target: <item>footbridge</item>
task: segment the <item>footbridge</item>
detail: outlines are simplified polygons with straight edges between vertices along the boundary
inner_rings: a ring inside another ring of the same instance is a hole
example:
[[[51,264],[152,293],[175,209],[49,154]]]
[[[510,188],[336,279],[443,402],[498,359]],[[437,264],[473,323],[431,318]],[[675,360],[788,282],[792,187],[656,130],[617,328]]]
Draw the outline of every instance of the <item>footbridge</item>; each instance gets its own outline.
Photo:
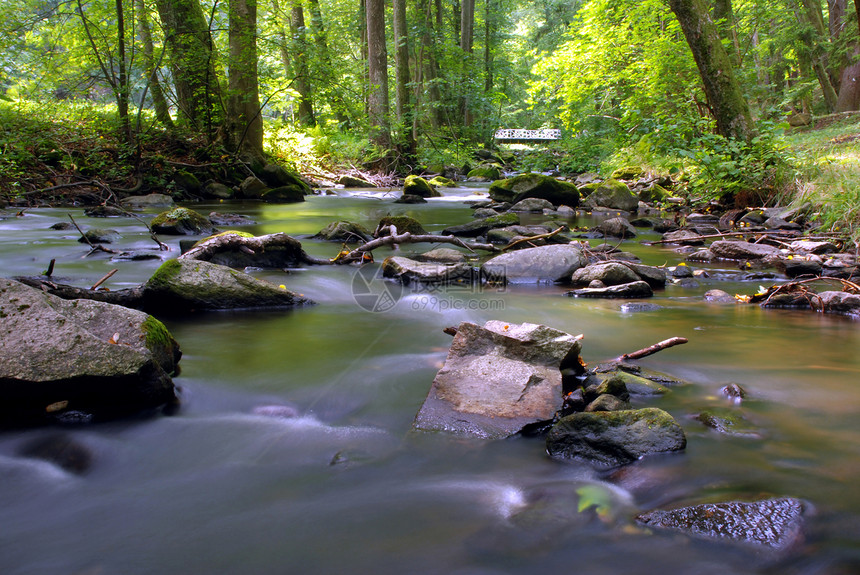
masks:
[[[496,131],[494,137],[496,141],[507,143],[537,143],[553,141],[561,138],[561,129],[541,129],[537,130],[517,129],[512,129],[504,128]]]

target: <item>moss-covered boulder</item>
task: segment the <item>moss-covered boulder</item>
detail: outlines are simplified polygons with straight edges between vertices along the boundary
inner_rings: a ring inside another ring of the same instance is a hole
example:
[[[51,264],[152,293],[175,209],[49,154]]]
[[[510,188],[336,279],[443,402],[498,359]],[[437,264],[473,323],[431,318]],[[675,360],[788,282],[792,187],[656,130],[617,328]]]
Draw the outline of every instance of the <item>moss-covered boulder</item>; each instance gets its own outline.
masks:
[[[301,190],[304,195],[310,194],[312,190],[308,184],[297,174],[288,170],[282,166],[275,164],[266,164],[258,174],[259,178],[270,188],[276,188],[289,187],[297,190]]]
[[[456,187],[456,182],[450,179],[443,176],[436,176],[428,182],[431,186],[438,187],[448,188],[452,188]]]
[[[442,231],[442,235],[450,235],[470,237],[475,237],[485,235],[490,229],[500,228],[520,224],[519,214],[508,212],[474,220],[461,225],[451,226],[446,228]]]
[[[403,190],[403,195],[413,195],[425,198],[430,197],[438,197],[442,195],[437,191],[422,177],[414,175],[408,175],[405,180]]]
[[[214,233],[215,228],[207,218],[191,209],[179,207],[169,211],[163,212],[155,217],[150,224],[153,232],[168,235],[201,235]]]
[[[198,178],[190,172],[186,170],[177,170],[174,174],[174,181],[178,187],[189,194],[196,195],[200,193],[202,189],[202,186]]]
[[[176,342],[161,322],[143,312],[99,301],[62,299],[12,280],[0,279],[0,330],[4,335],[0,340],[0,425],[46,421],[69,410],[107,417],[159,406],[175,399],[173,383],[170,377],[176,370],[181,353]]]
[[[135,210],[153,208],[170,208],[174,207],[175,203],[172,197],[164,194],[153,193],[141,196],[130,196],[120,201],[123,208],[131,210]]]
[[[201,310],[217,310],[251,308],[285,308],[314,303],[308,299],[285,288],[222,265],[196,260],[173,259],[164,263],[143,286],[145,308],[153,313],[186,313]]]
[[[336,183],[342,185],[346,188],[376,188],[376,185],[364,179],[354,176],[344,174],[339,177]]]
[[[570,207],[575,207],[579,205],[580,197],[579,190],[572,184],[541,174],[529,173],[494,182],[489,189],[490,197],[496,201],[516,203],[528,198],[537,198],[547,200],[556,206],[561,205],[566,205]]]
[[[264,201],[270,203],[293,203],[305,201],[305,197],[306,193],[304,187],[293,185],[287,185],[268,190],[262,193],[261,198]]]
[[[627,211],[633,211],[637,210],[639,200],[637,196],[631,192],[627,185],[620,181],[611,179],[601,183],[588,196],[584,202],[584,206],[590,209],[599,208],[599,207]]]
[[[304,252],[300,241],[284,233],[280,233],[256,236],[243,232],[225,232],[207,238],[195,244],[178,259],[204,261],[242,270],[247,267],[280,269],[293,268],[315,262]]]
[[[254,176],[250,176],[241,182],[239,189],[241,197],[248,199],[259,199],[265,191],[270,188],[268,185],[258,178]]]
[[[639,200],[644,202],[653,203],[661,203],[666,201],[673,194],[660,185],[655,183],[639,192]]]
[[[313,238],[329,241],[343,242],[352,243],[369,241],[372,237],[372,233],[362,225],[344,220],[340,220],[331,223],[317,233]]]
[[[411,217],[402,215],[400,216],[388,216],[381,218],[378,224],[374,235],[378,237],[382,235],[391,235],[386,229],[390,226],[394,226],[398,234],[408,232],[415,235],[423,235],[427,233],[419,221]]]
[[[203,189],[203,192],[206,197],[218,199],[233,199],[235,195],[235,191],[230,187],[221,183],[212,181],[206,184]]]
[[[644,173],[643,169],[638,166],[625,166],[614,171],[611,175],[611,179],[630,180],[640,178]]]
[[[485,164],[476,168],[469,170],[467,174],[467,180],[475,182],[491,182],[500,179],[502,171],[500,166],[491,164]]]
[[[555,459],[565,459],[585,460],[598,466],[613,467],[630,463],[648,454],[663,453],[683,450],[686,445],[686,438],[683,430],[670,414],[656,407],[636,410],[608,411],[585,413],[576,413],[562,418],[551,429],[546,440],[548,454]]]

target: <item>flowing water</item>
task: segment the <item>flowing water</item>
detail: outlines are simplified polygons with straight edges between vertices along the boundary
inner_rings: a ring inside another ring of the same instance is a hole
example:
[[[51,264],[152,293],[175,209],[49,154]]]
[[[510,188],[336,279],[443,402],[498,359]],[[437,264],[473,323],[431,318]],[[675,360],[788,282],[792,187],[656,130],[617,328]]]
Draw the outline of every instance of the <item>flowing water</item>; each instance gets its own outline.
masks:
[[[165,321],[183,349],[182,372],[174,381],[182,388],[183,408],[175,415],[73,428],[8,431],[0,434],[0,568],[3,574],[535,573],[550,569],[587,573],[856,573],[860,568],[860,429],[856,419],[860,402],[860,323],[843,317],[705,303],[701,295],[710,288],[752,294],[761,282],[744,282],[716,270],[696,287],[669,286],[652,300],[660,309],[629,314],[617,300],[570,299],[555,285],[403,293],[395,308],[380,314],[363,310],[351,296],[356,267],[336,266],[287,271],[248,270],[318,301],[320,305],[288,311],[210,313]],[[671,412],[687,432],[688,446],[681,454],[647,458],[607,476],[583,464],[551,461],[537,437],[485,442],[438,434],[412,435],[408,430],[452,341],[441,329],[465,321],[481,323],[489,319],[541,323],[584,337],[583,360],[593,364],[677,335],[691,342],[639,361],[642,365],[685,381],[664,398],[636,402]],[[149,250],[155,246],[139,221],[123,218],[91,219],[77,209],[33,209],[0,221],[0,248],[4,276],[40,274],[55,257],[57,281],[88,287],[114,267],[120,270],[105,284],[115,290],[145,282],[161,261],[113,261],[103,253],[89,257],[75,230],[55,231],[48,227],[73,215],[79,225],[116,228],[124,238],[113,248]],[[810,502],[805,545],[785,556],[646,531],[631,518],[658,506],[791,495]],[[258,234],[283,231],[302,238],[307,252],[331,258],[341,246],[307,239],[334,219],[350,219],[372,228],[382,215],[405,213],[418,218],[430,232],[472,219],[463,201],[482,191],[463,188],[419,206],[396,205],[382,192],[316,196],[301,204],[273,205],[230,203],[192,206],[203,214],[213,210],[247,213],[259,223],[240,228]],[[61,432],[92,451],[92,467],[80,476],[19,453],[28,443]],[[707,429],[693,417],[707,407],[737,409],[760,430],[756,436],[725,436]],[[666,247],[643,247],[637,240],[624,244],[651,265],[674,264],[682,257]],[[719,391],[729,382],[741,383],[751,397],[740,406],[731,406]],[[297,409],[298,417],[280,418],[259,413],[265,405]],[[178,239],[171,238],[168,256],[178,255]],[[406,254],[429,246],[402,246]]]

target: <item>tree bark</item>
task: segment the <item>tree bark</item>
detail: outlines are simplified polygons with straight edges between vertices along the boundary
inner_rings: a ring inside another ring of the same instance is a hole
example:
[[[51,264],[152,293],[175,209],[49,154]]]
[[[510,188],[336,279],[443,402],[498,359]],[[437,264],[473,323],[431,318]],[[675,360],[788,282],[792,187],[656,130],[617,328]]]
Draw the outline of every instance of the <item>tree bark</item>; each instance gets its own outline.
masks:
[[[154,46],[149,20],[143,0],[135,0],[139,33],[143,51],[143,63],[146,73],[156,117],[160,123],[169,129],[173,129],[173,122],[169,112],[169,106],[166,100],[163,89],[158,77]]]
[[[698,67],[710,108],[715,118],[718,132],[724,136],[748,141],[754,133],[754,127],[748,105],[740,86],[735,77],[733,67],[707,10],[701,0],[669,0],[669,5],[679,22]]]
[[[314,111],[313,94],[310,78],[309,65],[309,51],[303,7],[300,0],[294,0],[290,16],[290,27],[292,39],[292,60],[295,78],[294,83],[296,90],[299,94],[297,116],[297,122],[300,126],[307,127],[314,126],[316,123]]]
[[[842,72],[839,92],[837,102],[835,108],[835,112],[842,112],[860,110],[860,61],[845,67]],[[860,49],[856,48],[853,53],[855,60],[860,54]]]
[[[332,67],[332,63],[328,43],[327,34],[320,6],[319,0],[308,0],[308,7],[310,18],[310,31],[317,49],[317,56],[322,69],[319,75],[324,86],[322,90],[318,90],[323,96],[327,97],[338,121],[341,126],[346,127],[350,121],[350,107],[345,101],[340,91],[335,87],[337,80],[335,72]]]
[[[215,56],[207,22],[198,0],[155,0],[165,33],[165,39],[168,49],[171,72],[173,78],[180,121],[196,129],[205,131],[211,139],[214,134],[214,127],[221,125],[223,113],[220,88],[215,67]]]
[[[368,88],[368,101],[371,142],[384,150],[390,150],[391,144],[389,114],[388,80],[387,69],[387,52],[385,32],[385,5],[383,0],[366,0],[367,26],[367,43],[369,83]]]
[[[462,51],[468,54],[472,54],[474,31],[475,0],[462,0],[460,27],[460,47]],[[470,68],[471,58],[466,56],[463,60],[462,77],[463,81],[461,87],[464,91],[461,97],[462,116],[464,126],[470,126],[472,122],[471,98],[468,92],[468,84],[466,80],[470,75]]]
[[[411,91],[409,87],[411,80],[409,61],[409,48],[407,32],[406,9],[406,0],[393,0],[393,27],[395,43],[396,99],[396,112],[399,128],[402,132],[401,136],[403,148],[402,152],[407,156],[413,155],[415,151],[415,139],[413,131],[413,116],[414,112]]]
[[[718,29],[720,36],[730,44],[731,48],[729,53],[733,66],[740,66],[740,50],[732,4],[731,0],[714,0],[713,9],[713,19]]]
[[[256,36],[256,0],[229,0],[229,43],[228,66],[229,71],[228,84],[227,112],[225,120],[225,139],[230,151],[245,153],[257,158],[263,158],[263,124],[261,115],[258,88]]]

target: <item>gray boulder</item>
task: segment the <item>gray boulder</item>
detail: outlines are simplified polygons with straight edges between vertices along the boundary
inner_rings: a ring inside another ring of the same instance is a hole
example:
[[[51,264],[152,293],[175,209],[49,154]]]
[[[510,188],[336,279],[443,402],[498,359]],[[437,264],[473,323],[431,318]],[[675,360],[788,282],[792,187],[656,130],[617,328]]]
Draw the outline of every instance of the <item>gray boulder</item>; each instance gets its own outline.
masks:
[[[715,257],[724,259],[735,260],[755,260],[762,259],[769,256],[777,256],[780,252],[778,248],[765,244],[757,244],[741,241],[718,240],[712,243],[709,249]]]
[[[288,185],[270,189],[265,191],[261,194],[260,199],[269,203],[293,203],[305,201],[306,192],[305,187],[296,185]]]
[[[403,195],[412,195],[419,196],[423,198],[434,197],[438,197],[442,195],[422,177],[414,175],[408,175],[405,180],[403,190]]]
[[[420,262],[405,257],[393,256],[385,259],[382,265],[383,277],[394,278],[406,284],[413,282],[439,284],[460,283],[465,282],[470,284],[473,276],[473,269],[471,265],[464,263],[449,264]]]
[[[620,210],[631,212],[638,210],[639,198],[622,182],[610,179],[597,185],[584,201],[584,206],[589,209],[600,208],[604,208]]]
[[[193,210],[187,208],[180,207],[158,214],[150,223],[153,232],[168,235],[204,235],[214,233],[215,228],[207,218]]]
[[[455,263],[461,263],[466,261],[466,257],[464,253],[458,250],[451,248],[437,248],[413,257],[419,261],[448,264]]]
[[[596,465],[613,467],[630,463],[646,455],[683,450],[687,444],[684,432],[671,415],[657,408],[646,409],[605,412],[577,413],[561,418],[551,429],[546,439],[547,451],[551,457],[558,459],[576,459],[588,461]]]
[[[331,223],[317,233],[314,238],[328,241],[345,242],[352,243],[369,241],[372,237],[372,233],[362,225],[344,220]]]
[[[538,198],[527,198],[518,202],[511,207],[509,211],[516,212],[528,212],[543,213],[544,209],[553,210],[555,206],[550,202],[544,199]]]
[[[842,291],[826,291],[818,294],[818,304],[824,312],[848,315],[860,315],[860,296]]]
[[[250,267],[282,269],[293,268],[312,262],[299,241],[284,233],[280,233],[257,236],[243,232],[227,231],[201,240],[179,257],[179,259],[205,261],[238,269]]]
[[[546,200],[555,205],[566,205],[574,208],[579,205],[580,195],[579,190],[574,185],[551,177],[533,173],[526,173],[507,179],[494,182],[489,189],[490,197],[496,201],[516,203],[528,198],[537,198]]]
[[[77,240],[82,243],[97,244],[108,244],[113,243],[121,239],[121,237],[118,231],[111,229],[91,228],[83,232],[85,233]]]
[[[682,229],[680,230],[670,231],[663,234],[662,239],[663,242],[667,243],[692,246],[704,245],[705,239],[699,234],[694,231]]]
[[[708,302],[726,304],[732,304],[737,303],[737,300],[731,295],[723,290],[713,289],[708,291],[703,295],[703,299]]]
[[[617,262],[598,262],[600,263],[591,264],[574,272],[570,280],[573,285],[578,286],[586,286],[597,279],[607,286],[623,284],[633,282],[640,281],[640,277],[630,266]]]
[[[441,431],[490,439],[502,438],[514,435],[528,425],[552,419],[562,405],[561,369],[579,364],[580,341],[570,334],[537,324],[509,324],[499,321],[489,321],[483,327],[467,322],[459,324],[444,366],[436,375],[429,393],[414,422],[412,429],[426,431]]]
[[[170,375],[175,372],[181,353],[176,342],[161,322],[142,312],[119,306],[90,300],[65,300],[11,280],[0,279],[0,329],[4,335],[0,340],[0,420],[6,423],[36,421],[65,410],[112,414],[152,408],[175,400],[174,388]]]
[[[170,313],[185,313],[198,310],[218,310],[248,308],[285,308],[314,303],[307,298],[271,283],[225,266],[198,260],[174,259],[164,263],[143,286],[144,293],[143,298],[145,308],[153,312]]]
[[[598,230],[607,236],[621,238],[631,238],[637,235],[635,229],[626,218],[620,217],[606,219],[598,225]]]
[[[121,204],[124,208],[134,210],[139,209],[171,207],[175,205],[173,199],[167,195],[154,193],[142,196],[133,196],[122,199]]]
[[[803,540],[804,506],[802,501],[792,498],[775,498],[752,502],[729,502],[697,505],[667,511],[657,510],[642,514],[636,518],[638,522],[649,527],[683,533],[692,537],[712,540],[733,542],[773,550],[785,550],[798,544]]]
[[[254,176],[250,176],[241,182],[240,187],[240,193],[242,197],[250,199],[259,199],[265,191],[270,188],[261,180]]]
[[[485,235],[489,230],[519,224],[521,218],[515,213],[503,213],[471,221],[464,224],[447,227],[442,231],[442,235],[452,235],[466,237],[475,237]]]
[[[515,283],[548,282],[567,282],[573,272],[587,264],[587,258],[580,247],[570,244],[564,245],[547,245],[513,251],[496,256],[484,263],[481,268],[483,274],[489,278]]]
[[[347,175],[343,175],[338,178],[337,183],[342,185],[346,188],[376,188],[377,186],[370,182],[366,180],[353,176]]]
[[[213,181],[206,184],[203,189],[203,193],[208,197],[219,199],[233,199],[235,193],[233,189],[226,185],[218,182]]]

